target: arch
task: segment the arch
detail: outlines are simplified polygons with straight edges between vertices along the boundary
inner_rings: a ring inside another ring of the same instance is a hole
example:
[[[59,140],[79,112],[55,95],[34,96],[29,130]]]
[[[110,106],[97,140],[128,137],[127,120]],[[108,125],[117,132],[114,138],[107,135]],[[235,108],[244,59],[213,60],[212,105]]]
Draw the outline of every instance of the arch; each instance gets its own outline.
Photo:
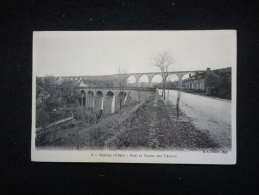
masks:
[[[182,75],[182,80],[185,80],[189,78],[195,74],[193,73],[187,73]]]
[[[86,104],[85,105],[86,101],[86,94],[84,90],[81,90],[80,94],[79,99],[80,106],[85,106]]]
[[[140,76],[138,80],[138,86],[141,87],[150,87],[148,86],[149,82],[149,77],[146,75],[144,74]]]
[[[97,91],[95,97],[95,104],[94,102],[95,106],[95,109],[96,111],[103,110],[103,103],[104,97],[102,96],[104,96],[102,91]]]
[[[135,87],[137,83],[137,80],[135,76],[134,75],[130,75],[127,79],[127,86],[132,86],[133,87],[134,86]]]
[[[121,109],[125,103],[127,101],[125,101],[127,94],[128,93],[126,93],[122,91],[123,92],[118,93],[118,95],[116,99],[115,107],[116,111],[117,109]]]
[[[91,90],[89,90],[87,94],[87,104],[88,108],[93,109],[94,105],[94,92]]]
[[[166,78],[167,83],[166,81],[167,86],[165,87],[170,88],[179,88],[180,86],[180,82],[179,82],[180,80],[179,75],[175,74],[171,73],[173,74],[169,74]]]
[[[153,75],[151,79],[151,87],[157,87],[161,85],[162,85],[163,79],[161,74],[155,74],[157,75]]]
[[[103,112],[109,114],[114,113],[115,107],[115,96],[113,92],[112,91],[108,91],[105,96],[105,100],[103,110],[105,111]]]

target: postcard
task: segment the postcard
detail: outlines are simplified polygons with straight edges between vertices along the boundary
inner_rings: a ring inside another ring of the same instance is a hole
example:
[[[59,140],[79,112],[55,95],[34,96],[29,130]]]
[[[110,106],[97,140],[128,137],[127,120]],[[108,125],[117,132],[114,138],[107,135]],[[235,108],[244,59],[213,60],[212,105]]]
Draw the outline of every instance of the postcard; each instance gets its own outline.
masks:
[[[235,30],[205,30],[201,31],[37,31],[33,32],[32,132],[31,145],[31,160],[38,162],[79,162],[132,163],[187,164],[236,164],[236,73],[237,43]]]

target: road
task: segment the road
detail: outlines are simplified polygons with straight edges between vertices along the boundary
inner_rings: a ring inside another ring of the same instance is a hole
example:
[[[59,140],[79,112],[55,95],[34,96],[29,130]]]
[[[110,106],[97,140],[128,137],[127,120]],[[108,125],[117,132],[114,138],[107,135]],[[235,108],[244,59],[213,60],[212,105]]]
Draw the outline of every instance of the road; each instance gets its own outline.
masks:
[[[229,125],[231,125],[231,114],[232,110],[236,109],[232,106],[232,101],[228,100],[212,98],[204,96],[196,95],[188,93],[182,92],[181,91],[180,107],[184,110],[186,105],[187,105],[200,112],[211,117],[212,118],[217,121],[221,121],[228,124]],[[168,99],[171,101],[176,102],[177,94],[178,96],[178,91],[174,90],[169,90],[169,94],[168,95],[168,90],[166,90],[166,99]],[[159,90],[159,94],[161,95],[163,90]]]

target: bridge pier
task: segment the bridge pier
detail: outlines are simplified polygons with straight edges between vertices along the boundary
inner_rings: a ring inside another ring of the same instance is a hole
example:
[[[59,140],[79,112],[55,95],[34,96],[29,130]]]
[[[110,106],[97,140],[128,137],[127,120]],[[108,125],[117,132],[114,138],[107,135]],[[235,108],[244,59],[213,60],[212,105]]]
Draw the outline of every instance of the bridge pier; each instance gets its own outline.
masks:
[[[175,73],[173,75],[176,75],[178,77],[178,87],[179,87],[179,89],[182,89],[182,79],[185,74],[182,74],[182,73]],[[169,75],[167,76],[168,77]],[[172,74],[171,74],[172,75]]]
[[[149,87],[152,87],[152,78],[155,76],[153,75],[148,75],[149,83]]]
[[[134,75],[136,79],[136,87],[139,87],[139,80],[142,75],[137,75],[139,76],[135,75]]]

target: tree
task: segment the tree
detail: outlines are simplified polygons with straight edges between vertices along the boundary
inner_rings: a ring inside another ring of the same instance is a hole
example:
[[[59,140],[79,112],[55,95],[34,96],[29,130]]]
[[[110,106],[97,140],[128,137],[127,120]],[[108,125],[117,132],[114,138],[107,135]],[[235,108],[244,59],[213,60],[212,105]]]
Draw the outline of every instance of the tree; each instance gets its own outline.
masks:
[[[181,94],[181,89],[179,88],[177,96],[176,106],[177,118],[178,120],[179,118],[179,106]]]
[[[125,98],[124,93],[125,95],[125,89],[127,85],[127,69],[124,67],[119,66],[118,69],[118,76],[116,78],[116,86],[120,87],[119,88],[119,94],[123,94],[119,96],[118,95],[119,101],[119,106],[120,112],[121,114],[122,105],[123,107],[123,102]]]
[[[139,88],[139,103],[141,100],[141,90],[142,92],[145,86],[145,83],[140,83],[139,86],[138,90]]]
[[[172,75],[169,75],[167,78],[167,82],[169,85],[172,81]],[[169,102],[169,90],[170,86],[168,85],[167,84],[168,93],[167,98],[168,100],[167,101]]]
[[[158,68],[161,72],[161,74],[163,82],[163,89],[162,91],[164,99],[165,99],[165,95],[166,79],[169,74],[169,69],[175,62],[175,61],[172,55],[168,52],[164,52],[156,55],[153,55],[153,57],[151,57],[152,65]]]
[[[69,104],[70,103],[75,103],[77,98],[77,94],[75,92],[74,86],[75,88],[75,86],[73,81],[71,80],[66,80],[68,81],[64,81],[62,85],[61,84],[62,94]]]

